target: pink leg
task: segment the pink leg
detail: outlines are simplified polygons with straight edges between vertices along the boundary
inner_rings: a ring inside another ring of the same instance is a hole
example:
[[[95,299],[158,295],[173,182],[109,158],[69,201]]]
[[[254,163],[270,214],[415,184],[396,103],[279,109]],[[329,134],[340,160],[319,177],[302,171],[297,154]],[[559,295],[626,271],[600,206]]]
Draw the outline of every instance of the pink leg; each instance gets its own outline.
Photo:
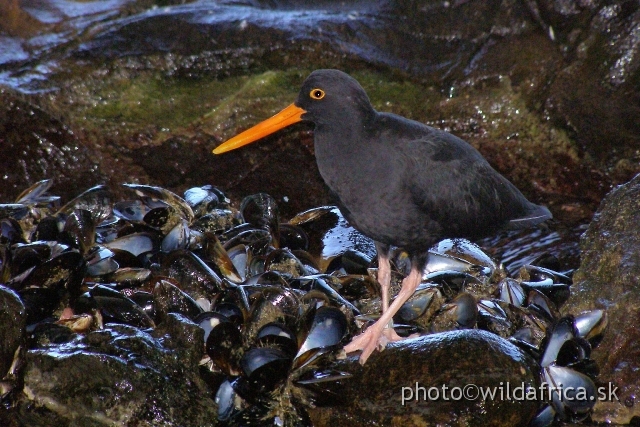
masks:
[[[384,313],[388,310],[389,306],[389,295],[391,275],[390,268],[390,263],[389,259],[388,254],[378,250],[378,276],[377,274],[378,281],[381,287],[382,309],[382,313]]]
[[[387,342],[400,340],[401,338],[394,332],[392,328],[386,328],[394,315],[414,292],[421,280],[422,274],[420,270],[413,264],[410,274],[403,280],[401,289],[395,300],[379,319],[364,332],[356,337],[344,348],[347,353],[362,350],[360,357],[360,363],[364,364],[369,357],[377,347],[384,348]]]

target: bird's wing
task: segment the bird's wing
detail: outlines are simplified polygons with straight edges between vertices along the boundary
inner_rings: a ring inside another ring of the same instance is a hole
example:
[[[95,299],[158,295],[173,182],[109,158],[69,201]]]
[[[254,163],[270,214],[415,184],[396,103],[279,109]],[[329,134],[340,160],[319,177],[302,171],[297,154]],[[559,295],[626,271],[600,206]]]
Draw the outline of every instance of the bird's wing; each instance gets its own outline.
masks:
[[[414,139],[405,140],[396,144],[396,149],[404,154],[406,186],[412,195],[414,202],[426,216],[424,220],[438,222],[445,234],[471,238],[483,236],[501,228],[523,228],[549,218],[550,214],[546,208],[535,205],[528,201],[513,184],[493,169],[477,150],[464,141],[448,133],[423,125]]]

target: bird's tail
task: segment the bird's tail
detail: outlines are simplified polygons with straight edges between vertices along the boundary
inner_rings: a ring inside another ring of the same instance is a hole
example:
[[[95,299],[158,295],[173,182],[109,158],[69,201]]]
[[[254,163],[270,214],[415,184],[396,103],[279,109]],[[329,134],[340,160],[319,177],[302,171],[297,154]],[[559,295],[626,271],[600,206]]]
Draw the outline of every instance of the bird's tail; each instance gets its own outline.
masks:
[[[525,216],[518,218],[510,220],[506,228],[508,230],[514,230],[526,228],[531,227],[542,222],[552,218],[552,214],[546,207],[538,205],[531,204],[532,209]]]

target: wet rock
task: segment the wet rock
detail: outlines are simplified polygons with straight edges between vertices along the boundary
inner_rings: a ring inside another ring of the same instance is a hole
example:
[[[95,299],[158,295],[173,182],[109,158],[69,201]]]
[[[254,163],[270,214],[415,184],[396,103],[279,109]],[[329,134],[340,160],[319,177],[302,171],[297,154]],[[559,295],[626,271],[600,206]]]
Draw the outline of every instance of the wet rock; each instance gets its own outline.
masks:
[[[352,373],[352,377],[331,388],[342,401],[342,406],[332,407],[318,407],[309,411],[314,425],[395,425],[412,426],[433,425],[464,426],[468,425],[481,426],[527,425],[538,409],[538,401],[481,400],[456,399],[449,395],[450,400],[440,399],[431,402],[422,395],[430,389],[433,396],[437,393],[444,397],[443,386],[448,387],[450,392],[454,387],[464,388],[468,383],[480,387],[506,387],[507,381],[512,388],[521,385],[536,387],[537,369],[532,359],[511,343],[488,332],[476,330],[466,330],[435,334],[391,344],[382,352],[373,354],[364,366],[360,366],[356,358],[352,357],[337,364],[337,369]]]
[[[0,402],[16,387],[15,374],[10,372],[15,359],[22,356],[21,352],[23,351],[26,316],[25,308],[19,297],[10,289],[0,285],[0,325],[3,325],[0,329],[0,382]]]
[[[599,383],[606,386],[610,383],[619,389],[617,396],[619,400],[597,401],[592,418],[598,422],[628,423],[633,416],[640,416],[640,345],[640,333],[637,326],[640,321],[640,219],[640,174],[628,183],[618,187],[605,198],[581,241],[582,259],[580,267],[575,273],[572,293],[563,311],[575,313],[594,308],[606,309],[610,325],[599,347],[607,350],[593,353],[593,358],[600,367]]]
[[[7,196],[12,194],[16,196],[24,187],[25,182],[33,182],[52,177],[55,182],[55,190],[62,196],[70,197],[78,194],[85,189],[100,182],[99,168],[95,159],[96,153],[85,146],[65,123],[10,90],[0,88],[0,158],[4,159],[3,166],[1,194]]]
[[[40,426],[63,425],[89,425],[93,426],[124,425],[134,422],[138,426],[210,426],[216,424],[217,408],[198,374],[197,364],[202,354],[203,331],[190,321],[176,314],[169,314],[165,322],[152,332],[125,325],[107,324],[105,329],[82,335],[68,335],[68,342],[53,342],[28,351],[24,393],[27,397],[11,414],[19,425]]]

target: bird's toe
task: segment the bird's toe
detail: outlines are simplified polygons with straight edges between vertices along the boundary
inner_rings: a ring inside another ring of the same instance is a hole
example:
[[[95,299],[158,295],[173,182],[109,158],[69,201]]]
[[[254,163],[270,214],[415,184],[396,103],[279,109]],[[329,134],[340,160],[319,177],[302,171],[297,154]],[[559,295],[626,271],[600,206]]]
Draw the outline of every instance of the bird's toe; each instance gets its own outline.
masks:
[[[369,357],[376,349],[383,350],[388,342],[396,341],[401,339],[392,328],[380,328],[375,324],[356,337],[344,348],[347,353],[362,351],[359,360],[361,364],[365,364]]]

